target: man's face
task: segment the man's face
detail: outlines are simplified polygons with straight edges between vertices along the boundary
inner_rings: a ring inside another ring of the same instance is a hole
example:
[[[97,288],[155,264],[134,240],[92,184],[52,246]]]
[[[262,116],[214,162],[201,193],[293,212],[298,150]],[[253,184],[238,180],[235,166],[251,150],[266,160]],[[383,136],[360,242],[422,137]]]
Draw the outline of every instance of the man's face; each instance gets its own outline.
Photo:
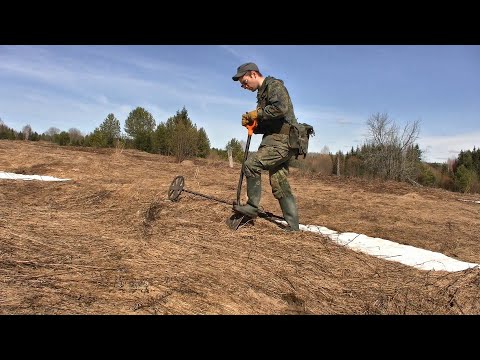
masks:
[[[240,78],[239,77],[239,81],[240,83],[242,88],[252,91],[252,92],[256,90],[257,88],[255,81],[255,79],[251,72],[247,72],[247,73]]]

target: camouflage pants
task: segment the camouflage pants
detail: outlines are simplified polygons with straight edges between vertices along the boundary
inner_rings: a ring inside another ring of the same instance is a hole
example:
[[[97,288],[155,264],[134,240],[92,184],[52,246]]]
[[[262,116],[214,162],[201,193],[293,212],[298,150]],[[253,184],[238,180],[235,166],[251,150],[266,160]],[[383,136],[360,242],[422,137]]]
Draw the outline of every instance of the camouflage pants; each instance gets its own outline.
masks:
[[[280,199],[286,196],[293,195],[287,178],[289,170],[288,162],[293,155],[287,144],[288,135],[280,134],[271,134],[264,137],[256,153],[249,156],[245,163],[245,177],[256,177],[260,178],[262,170],[268,170],[270,183],[273,195],[276,199]]]

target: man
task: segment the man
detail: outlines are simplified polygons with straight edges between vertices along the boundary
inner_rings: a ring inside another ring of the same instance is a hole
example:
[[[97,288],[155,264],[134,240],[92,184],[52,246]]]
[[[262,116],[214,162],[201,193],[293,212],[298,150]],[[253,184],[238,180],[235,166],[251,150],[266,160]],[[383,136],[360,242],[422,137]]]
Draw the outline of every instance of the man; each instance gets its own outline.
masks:
[[[248,199],[247,204],[242,206],[238,204],[234,205],[234,210],[238,212],[253,218],[257,217],[261,195],[261,170],[268,170],[273,195],[279,202],[284,218],[288,224],[287,231],[299,231],[298,212],[296,202],[287,178],[289,168],[288,163],[294,152],[288,145],[290,123],[297,123],[292,103],[288,92],[282,80],[270,76],[264,77],[255,63],[249,63],[241,64],[232,79],[240,82],[242,88],[253,92],[257,91],[257,106],[255,110],[245,113],[242,117],[242,126],[252,125],[256,120],[257,126],[254,131],[255,134],[263,134],[263,138],[256,154],[249,156],[244,165],[244,173],[246,178]]]

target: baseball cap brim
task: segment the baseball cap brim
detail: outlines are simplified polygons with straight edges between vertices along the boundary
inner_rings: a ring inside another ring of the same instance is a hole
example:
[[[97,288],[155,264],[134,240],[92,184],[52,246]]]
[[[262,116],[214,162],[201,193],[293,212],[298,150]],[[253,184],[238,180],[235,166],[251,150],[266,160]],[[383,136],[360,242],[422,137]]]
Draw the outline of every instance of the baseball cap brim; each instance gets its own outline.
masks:
[[[235,81],[238,81],[240,77],[244,76],[247,72],[248,71],[239,71],[241,72],[237,72],[237,74],[231,78]]]

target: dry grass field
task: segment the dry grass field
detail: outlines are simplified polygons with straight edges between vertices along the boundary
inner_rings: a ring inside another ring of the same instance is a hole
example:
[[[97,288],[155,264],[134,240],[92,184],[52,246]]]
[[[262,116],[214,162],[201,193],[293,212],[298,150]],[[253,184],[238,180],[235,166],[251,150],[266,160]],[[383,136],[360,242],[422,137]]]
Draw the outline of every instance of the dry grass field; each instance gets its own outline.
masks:
[[[317,234],[308,232],[286,233],[274,223],[260,219],[235,231],[229,229],[225,222],[232,212],[231,206],[182,192],[179,202],[168,201],[168,190],[175,175],[185,176],[185,189],[231,201],[235,200],[240,164],[230,168],[227,162],[216,162],[198,159],[177,164],[172,158],[131,150],[58,147],[52,144],[1,140],[0,145],[0,171],[53,176],[73,179],[67,182],[0,180],[0,314],[480,314],[480,269],[476,268],[459,272],[423,271],[344,248]],[[356,232],[434,251],[468,262],[480,263],[480,204],[457,200],[479,198],[437,189],[415,187],[408,184],[319,176],[304,177],[293,168],[290,177],[299,208],[300,223],[320,225],[341,232]],[[261,206],[267,211],[281,215],[278,203],[273,197],[265,173]]]

